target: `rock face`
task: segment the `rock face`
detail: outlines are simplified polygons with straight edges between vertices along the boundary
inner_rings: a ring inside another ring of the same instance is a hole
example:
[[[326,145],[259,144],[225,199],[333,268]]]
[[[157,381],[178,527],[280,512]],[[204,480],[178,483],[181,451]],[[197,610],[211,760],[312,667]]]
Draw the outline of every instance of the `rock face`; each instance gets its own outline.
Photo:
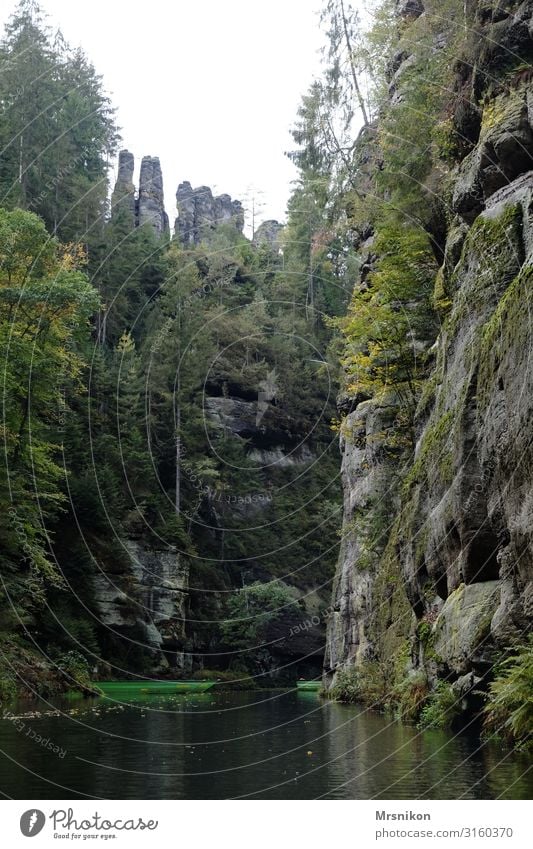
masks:
[[[138,226],[149,223],[159,236],[168,230],[168,217],[164,208],[163,180],[159,158],[146,156],[142,159],[139,183],[139,195],[137,205],[137,216]]]
[[[490,644],[490,636],[491,622],[499,601],[500,589],[498,580],[479,583],[461,584],[446,600],[435,623],[433,637],[433,648],[439,657],[445,658],[450,670],[458,676],[472,671],[473,666],[482,672],[484,663],[490,666],[490,653],[486,652]]]
[[[212,425],[218,429],[227,431],[242,438],[252,438],[259,432],[256,423],[256,404],[238,398],[228,397],[207,397],[205,401],[206,413]]]
[[[203,482],[204,489],[210,487],[204,500],[203,535],[217,556],[223,551],[225,570],[218,570],[216,587],[220,586],[220,572],[225,580],[226,592],[219,595],[210,588],[206,596],[210,604],[220,602],[216,613],[209,613],[211,619],[224,618],[227,594],[256,583],[284,588],[298,604],[278,613],[269,624],[261,645],[243,653],[241,662],[256,673],[287,682],[299,677],[318,678],[322,668],[325,639],[325,611],[329,604],[333,562],[327,557],[332,548],[326,543],[323,554],[320,541],[306,540],[300,549],[301,528],[309,528],[309,518],[315,498],[320,533],[331,533],[336,551],[335,524],[322,531],[324,478],[316,485],[312,475],[318,464],[324,463],[324,438],[329,417],[324,415],[325,429],[310,434],[305,423],[297,418],[284,390],[286,375],[262,371],[261,380],[217,384],[214,378],[207,386],[207,391],[221,393],[204,396],[204,424],[211,443],[232,468],[236,462],[247,474],[237,477],[225,472],[210,485],[208,477]],[[221,648],[196,627],[195,647],[208,656]],[[336,481],[338,458],[334,443],[325,478]],[[328,492],[329,498],[338,500],[338,487],[333,485]],[[205,609],[206,600],[199,597],[200,611]],[[192,594],[193,619],[197,596]]]
[[[394,578],[394,566],[388,553],[383,555],[380,548],[399,501],[392,482],[398,461],[397,451],[390,444],[395,432],[394,425],[398,411],[398,402],[393,392],[386,397],[362,401],[345,418],[341,434],[342,474],[344,497],[343,530],[328,626],[324,668],[326,687],[334,684],[338,670],[374,662],[382,649],[383,658],[394,662],[394,654],[387,651],[387,644],[406,637],[410,631],[412,615],[403,587]],[[372,522],[368,522],[365,514],[373,505]]]
[[[420,420],[420,436],[415,457],[416,472],[404,512],[411,517],[402,531],[402,562],[408,595],[413,603],[425,612],[428,586],[434,587],[438,598],[446,603],[461,587],[498,581],[492,628],[485,636],[486,649],[493,643],[502,647],[514,636],[519,637],[531,626],[533,587],[533,539],[531,533],[533,481],[533,456],[527,432],[533,411],[533,386],[526,362],[532,326],[519,305],[527,302],[528,282],[531,276],[531,211],[533,197],[529,181],[519,178],[487,202],[487,207],[475,220],[464,242],[461,258],[450,275],[443,270],[447,290],[454,289],[451,312],[439,338],[438,362],[433,376],[435,391],[428,417]]]
[[[204,406],[207,421],[214,434],[218,435],[222,432],[239,440],[249,440],[247,456],[250,461],[266,469],[280,469],[309,464],[317,459],[316,455],[305,441],[301,444],[292,438],[289,432],[290,423],[276,408],[261,410],[259,401],[248,401],[233,397],[212,397],[206,396]]]
[[[252,242],[256,247],[265,246],[277,253],[281,248],[281,234],[284,228],[282,224],[275,220],[267,220],[259,225],[254,234]]]
[[[204,407],[207,418],[215,433],[225,432],[242,440],[250,440],[249,456],[257,462],[267,465],[288,466],[308,462],[313,459],[313,453],[305,442],[301,445],[292,432],[292,421],[277,406],[267,401],[261,402],[261,392],[258,391],[258,401],[250,401],[237,397],[215,397],[205,396]]]
[[[111,201],[111,215],[116,216],[126,214],[131,227],[150,225],[158,237],[168,233],[169,223],[165,210],[162,172],[159,157],[144,156],[141,163],[138,194],[133,183],[134,157],[131,152],[124,150],[119,153],[118,173]],[[203,241],[208,241],[220,225],[228,225],[238,233],[242,233],[244,226],[244,211],[240,201],[234,200],[227,194],[214,197],[210,187],[203,186],[193,189],[188,181],[179,185],[176,195],[178,214],[175,224],[175,238],[183,245],[196,245]],[[280,226],[274,221],[265,224]]]
[[[126,150],[122,150],[119,155],[118,171],[117,178],[111,201],[111,214],[115,217],[125,213],[131,227],[135,227],[150,224],[157,236],[163,236],[168,230],[168,218],[164,206],[163,180],[160,163],[157,157],[143,157],[141,165],[138,197],[133,183],[134,163],[134,155]]]
[[[115,571],[97,572],[92,580],[98,616],[102,626],[118,633],[136,638],[159,662],[161,667],[179,668],[182,664],[185,639],[185,624],[188,593],[188,567],[173,548],[149,548],[135,540],[125,540],[124,545],[128,560]]]
[[[396,9],[397,13],[402,19],[407,20],[419,17],[424,11],[424,6],[421,0],[397,0],[396,5]]]
[[[178,187],[176,195],[178,214],[175,224],[175,238],[184,245],[196,245],[203,241],[207,241],[220,224],[230,224],[238,233],[242,233],[244,225],[244,214],[241,201],[234,201],[227,193],[214,197],[210,188],[203,186],[193,189],[189,182],[183,182]]]
[[[134,164],[134,157],[132,153],[126,150],[122,150],[119,155],[118,171],[117,178],[112,197],[111,203],[112,215],[116,215],[118,211],[124,209],[132,227],[135,226],[136,212],[136,208],[135,187],[133,182]]]
[[[435,300],[441,311],[441,329],[426,359],[433,362],[414,417],[415,445],[413,455],[399,455],[393,463],[382,449],[394,424],[382,399],[353,399],[343,436],[344,532],[328,629],[325,682],[330,687],[340,670],[375,663],[385,670],[390,688],[418,670],[432,686],[443,677],[460,696],[483,680],[502,651],[530,633],[533,623],[533,373],[528,362],[533,345],[533,328],[530,311],[533,276],[533,98],[531,75],[517,75],[512,84],[489,86],[499,73],[498,55],[518,44],[532,52],[533,2],[514,7],[500,4],[494,21],[481,6],[476,24],[487,38],[487,47],[474,74],[484,74],[485,93],[476,127],[468,110],[458,109],[454,119],[465,146],[446,176],[450,202],[441,239],[442,263],[435,284]],[[377,558],[368,551],[368,526],[384,527]],[[372,264],[371,247],[361,265],[360,286]],[[389,518],[383,522],[374,504],[385,503]],[[402,3],[403,16],[418,4]],[[409,57],[399,51],[400,65]],[[343,398],[343,409],[349,410],[349,399]],[[471,85],[483,85],[477,77]]]
[[[533,133],[530,122],[533,115],[533,96],[528,87],[524,86],[516,90],[498,96],[484,109],[479,141],[473,151],[463,160],[457,177],[453,198],[453,208],[465,221],[472,222],[484,207],[487,200],[499,189],[507,185],[520,175],[530,170],[533,164]]]

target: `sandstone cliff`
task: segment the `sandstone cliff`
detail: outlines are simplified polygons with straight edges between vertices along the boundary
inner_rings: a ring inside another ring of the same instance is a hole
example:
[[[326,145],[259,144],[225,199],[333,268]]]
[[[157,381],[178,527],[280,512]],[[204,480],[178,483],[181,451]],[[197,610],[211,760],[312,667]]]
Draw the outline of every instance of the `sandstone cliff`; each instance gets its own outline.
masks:
[[[136,218],[136,204],[135,187],[133,182],[134,168],[134,156],[129,150],[121,150],[119,156],[117,177],[111,200],[111,207],[112,215],[118,214],[119,210],[124,210],[132,227],[135,226]]]
[[[169,222],[165,207],[162,170],[158,157],[144,156],[141,162],[138,192],[133,181],[135,163],[133,154],[127,150],[122,150],[119,155],[117,177],[111,199],[111,216],[125,213],[132,228],[149,224],[158,237],[169,232]],[[210,187],[204,186],[193,189],[190,183],[185,181],[178,186],[176,197],[178,213],[175,223],[175,237],[183,246],[196,245],[208,241],[219,226],[227,224],[240,235],[244,230],[244,211],[240,201],[234,200],[227,194],[214,196]],[[257,232],[266,234],[267,242],[271,237],[272,225],[276,225],[276,235],[281,226],[274,222],[266,222]]]
[[[148,222],[152,226],[157,234],[161,235],[167,231],[169,226],[168,217],[165,211],[164,204],[163,181],[159,158],[146,156],[142,158],[139,181],[139,194],[137,204],[137,222],[139,227]]]
[[[343,538],[329,624],[325,671],[326,687],[333,686],[341,670],[355,670],[361,681],[378,680],[376,701],[399,700],[409,683],[431,689],[444,680],[467,711],[491,674],[493,665],[507,647],[525,639],[533,623],[533,443],[531,439],[533,384],[528,360],[533,346],[531,299],[533,229],[533,92],[529,62],[533,54],[533,3],[469,3],[464,10],[472,36],[463,41],[453,68],[453,94],[442,111],[432,114],[433,160],[423,179],[423,191],[431,206],[423,225],[431,237],[437,262],[433,308],[441,326],[435,337],[421,341],[419,350],[425,366],[412,423],[412,443],[404,445],[398,414],[401,407],[393,389],[362,398],[345,393],[341,401],[347,414],[342,427],[343,471],[345,497]],[[429,15],[438,18],[436,4],[402,3],[398,50],[390,64],[388,129],[395,124],[394,108],[409,96],[410,74],[421,58],[417,35],[432,41],[433,56],[451,36],[428,24]],[[361,272],[356,288],[366,285],[377,260],[371,223],[359,241]],[[358,151],[366,145],[381,169],[384,132],[363,135]],[[361,185],[368,188],[368,173],[361,174]],[[449,12],[457,18],[464,12],[458,6]]]
[[[219,225],[227,223],[241,234],[244,226],[244,212],[240,201],[233,200],[226,193],[215,197],[209,187],[203,186],[193,189],[190,183],[186,181],[178,186],[176,197],[178,212],[178,216],[175,223],[175,238],[184,245],[196,245],[203,241],[208,241],[210,236]]]
[[[147,156],[142,158],[139,180],[139,189],[137,194],[133,181],[134,167],[134,157],[132,153],[126,150],[122,150],[119,155],[117,178],[111,200],[111,216],[116,216],[124,211],[132,227],[148,224],[152,227],[157,236],[161,236],[168,232],[169,225],[164,203],[163,179],[159,158]]]
[[[94,601],[104,636],[111,646],[117,644],[129,646],[130,650],[141,649],[150,655],[150,666],[162,673],[168,670],[183,671],[188,667],[185,627],[188,595],[189,566],[176,550],[169,547],[153,548],[139,540],[124,541],[124,557],[117,559],[113,566],[95,571],[93,578]]]
[[[253,244],[258,247],[263,246],[271,249],[277,253],[281,248],[281,234],[284,228],[277,220],[268,220],[261,223],[257,228],[253,236]]]

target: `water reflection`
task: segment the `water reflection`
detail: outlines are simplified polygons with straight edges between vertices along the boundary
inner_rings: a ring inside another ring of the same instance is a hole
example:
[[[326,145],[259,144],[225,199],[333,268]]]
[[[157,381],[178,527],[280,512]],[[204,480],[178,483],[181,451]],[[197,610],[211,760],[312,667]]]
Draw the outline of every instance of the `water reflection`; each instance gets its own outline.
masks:
[[[320,701],[313,692],[211,693],[201,695],[146,697],[121,703],[100,699],[77,703],[56,703],[61,712],[56,716],[47,705],[26,706],[18,724],[12,719],[0,719],[0,790],[11,798],[146,798],[159,799],[274,798],[302,799],[437,798],[530,798],[533,787],[527,758],[492,746],[481,746],[476,738],[433,731],[422,732],[361,708]],[[44,745],[48,740],[67,751],[61,758]]]

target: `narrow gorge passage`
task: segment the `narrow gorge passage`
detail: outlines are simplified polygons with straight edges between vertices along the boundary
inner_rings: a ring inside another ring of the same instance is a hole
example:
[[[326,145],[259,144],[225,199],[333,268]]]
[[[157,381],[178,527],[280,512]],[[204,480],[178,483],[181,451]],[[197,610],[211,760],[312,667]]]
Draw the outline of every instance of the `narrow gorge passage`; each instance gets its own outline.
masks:
[[[166,8],[165,17],[127,12],[111,51],[99,52],[118,23],[113,5],[105,32],[86,20],[86,41],[103,63],[104,76],[56,30],[61,22],[81,38],[63,0],[21,0],[6,20],[0,48],[0,309],[3,467],[0,476],[0,789],[6,797],[97,799],[526,799],[532,792],[530,761],[533,721],[533,320],[533,0],[378,0],[371,4],[333,0],[261,11],[263,36],[239,10],[241,0]],[[247,67],[252,44],[261,70],[255,75]],[[144,40],[143,57],[127,46]],[[131,76],[142,66],[143,88]]]

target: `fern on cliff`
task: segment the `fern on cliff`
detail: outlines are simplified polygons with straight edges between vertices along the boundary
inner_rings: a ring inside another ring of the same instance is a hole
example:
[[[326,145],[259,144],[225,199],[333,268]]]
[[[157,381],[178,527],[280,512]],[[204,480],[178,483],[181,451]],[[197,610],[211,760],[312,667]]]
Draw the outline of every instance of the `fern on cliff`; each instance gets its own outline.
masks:
[[[495,678],[489,688],[488,698],[484,710],[484,722],[486,731],[502,738],[518,747],[530,747],[532,742],[533,724],[533,635],[530,634],[528,643],[520,648],[517,652],[501,663]]]

